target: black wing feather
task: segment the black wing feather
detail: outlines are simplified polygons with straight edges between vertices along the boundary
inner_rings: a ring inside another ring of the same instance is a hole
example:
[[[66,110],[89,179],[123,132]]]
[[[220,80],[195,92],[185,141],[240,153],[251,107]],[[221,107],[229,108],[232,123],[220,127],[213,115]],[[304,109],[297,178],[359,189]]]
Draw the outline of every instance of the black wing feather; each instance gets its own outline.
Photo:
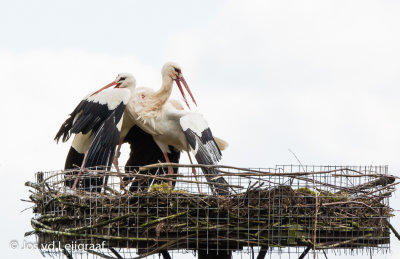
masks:
[[[77,118],[71,129],[71,133],[78,133],[82,132],[83,134],[87,134],[91,130],[96,133],[97,131],[103,121],[109,117],[114,110],[110,110],[106,104],[100,104],[96,102],[90,102],[86,101],[86,102],[82,107],[82,113]],[[121,104],[124,105],[121,101]]]
[[[189,144],[189,145],[193,151],[197,149],[197,152],[194,154],[197,162],[200,164],[210,165],[214,165],[220,160],[222,155],[220,150],[214,139],[210,128],[205,129],[201,134],[201,136],[199,136],[192,130],[189,127],[184,133]],[[220,173],[215,169],[205,168],[201,168],[203,172],[206,176],[207,181],[226,185],[229,183],[222,177],[216,177]],[[219,194],[225,194],[225,195],[229,193],[228,186],[211,186],[215,192]]]
[[[94,135],[97,132],[103,121],[107,119],[111,114],[115,110],[120,110],[125,108],[125,104],[122,102],[118,105],[116,109],[112,110],[108,108],[107,104],[101,104],[97,102],[82,100],[70,115],[70,116],[62,125],[59,130],[54,139],[58,142],[61,138],[63,142],[68,140],[73,132],[75,134],[79,133],[88,134],[91,130]],[[115,119],[119,121],[122,115],[118,111],[115,115]]]
[[[69,116],[70,116],[61,126],[59,130],[54,139],[55,140],[58,142],[62,137],[62,141],[65,142],[70,138],[71,134],[71,132],[70,131],[73,125],[74,118],[82,111],[83,107],[84,106],[86,101],[84,100],[82,100],[74,110]]]
[[[102,124],[97,132],[89,149],[86,162],[84,167],[105,166],[108,168],[110,167],[115,153],[115,149],[119,142],[120,132],[117,127],[116,112],[114,111]]]

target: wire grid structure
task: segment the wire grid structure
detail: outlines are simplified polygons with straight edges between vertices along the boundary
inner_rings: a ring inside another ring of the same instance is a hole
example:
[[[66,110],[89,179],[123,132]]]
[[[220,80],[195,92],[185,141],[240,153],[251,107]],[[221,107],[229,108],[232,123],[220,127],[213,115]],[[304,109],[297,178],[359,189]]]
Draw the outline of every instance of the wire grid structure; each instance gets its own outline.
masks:
[[[100,170],[91,170],[80,177],[81,189],[83,182],[101,178],[104,185],[87,191],[80,189],[74,190],[64,185],[76,176],[69,171],[37,172],[35,183],[27,182],[34,190],[30,198],[35,203],[34,210],[35,216],[31,221],[33,230],[30,234],[37,234],[40,251],[53,257],[88,258],[88,254],[100,258],[140,258],[166,251],[188,252],[204,250],[223,254],[238,253],[294,253],[299,257],[313,249],[324,253],[331,248],[334,252],[355,253],[385,253],[389,251],[390,238],[389,219],[392,215],[389,200],[396,184],[394,176],[388,176],[388,166],[318,166],[282,165],[267,169],[245,169],[221,166],[216,168],[229,184],[230,195],[216,195],[198,167],[196,177],[192,173],[192,168],[180,165],[178,175],[168,176],[166,164],[133,169],[128,173],[119,174]],[[156,175],[145,174],[151,168],[156,171]],[[172,180],[176,186],[172,190],[167,184]],[[129,187],[135,184],[137,189],[129,191]],[[120,185],[123,177],[130,176],[124,179],[125,186]]]

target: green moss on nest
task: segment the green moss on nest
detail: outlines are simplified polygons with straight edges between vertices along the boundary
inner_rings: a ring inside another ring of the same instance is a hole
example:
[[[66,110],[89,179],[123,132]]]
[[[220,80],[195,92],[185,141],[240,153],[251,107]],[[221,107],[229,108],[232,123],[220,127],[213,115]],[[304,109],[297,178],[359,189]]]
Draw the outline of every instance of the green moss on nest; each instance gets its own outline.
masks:
[[[316,194],[317,193],[313,191],[307,187],[302,187],[296,190],[298,191],[298,192],[311,195],[315,196]]]
[[[163,183],[159,184],[153,184],[150,188],[150,192],[157,192],[166,193],[170,193],[172,189],[168,186],[168,183]]]

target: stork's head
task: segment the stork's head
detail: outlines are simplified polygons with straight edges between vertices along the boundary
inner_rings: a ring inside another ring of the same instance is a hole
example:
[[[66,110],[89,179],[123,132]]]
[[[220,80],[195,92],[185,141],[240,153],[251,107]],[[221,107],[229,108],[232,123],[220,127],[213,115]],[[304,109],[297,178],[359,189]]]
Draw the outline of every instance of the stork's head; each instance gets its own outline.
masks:
[[[134,76],[132,74],[128,73],[119,73],[114,82],[116,83],[116,87],[114,88],[135,88],[136,86],[136,80]]]
[[[132,74],[128,73],[120,73],[113,82],[112,82],[98,90],[92,94],[90,95],[92,96],[110,87],[115,85],[115,88],[126,88],[131,89],[133,90],[136,86],[136,80],[134,76]]]
[[[189,108],[190,110],[190,107],[188,103],[184,92],[181,84],[182,82],[185,87],[185,88],[191,97],[196,106],[197,106],[197,104],[194,98],[186,81],[183,76],[181,68],[179,65],[173,62],[168,62],[163,65],[161,72],[163,78],[169,78],[176,82],[177,85],[179,89],[186,104]]]
[[[178,78],[182,76],[181,67],[177,64],[173,62],[166,62],[162,68],[161,72],[163,77],[169,77],[173,80],[177,80]]]

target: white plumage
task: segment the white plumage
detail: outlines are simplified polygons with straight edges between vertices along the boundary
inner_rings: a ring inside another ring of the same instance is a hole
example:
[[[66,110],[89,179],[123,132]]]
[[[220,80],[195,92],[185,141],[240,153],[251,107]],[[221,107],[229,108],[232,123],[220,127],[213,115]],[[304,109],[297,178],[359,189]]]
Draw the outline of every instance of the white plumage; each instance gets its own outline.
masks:
[[[91,95],[87,96],[84,100],[102,105],[107,105],[107,106],[109,110],[113,110],[122,102],[126,105],[130,99],[133,89],[131,90],[127,88],[112,88],[110,89],[106,89],[93,95]]]
[[[149,88],[137,88],[127,106],[127,113],[136,124],[146,132],[152,135],[154,140],[163,152],[167,162],[169,162],[167,153],[170,151],[168,146],[172,146],[181,151],[191,151],[194,155],[197,161],[202,164],[215,164],[221,159],[221,153],[204,118],[201,114],[182,110],[176,103],[176,101],[169,101],[173,83],[176,82],[188,107],[190,108],[182,88],[181,84],[182,82],[195,104],[193,96],[182,74],[180,67],[174,63],[169,62],[164,65],[162,69],[162,86],[157,92]],[[213,170],[209,170],[205,173],[217,173]],[[225,185],[226,181],[216,180]],[[169,173],[172,174],[172,168],[169,168]]]

